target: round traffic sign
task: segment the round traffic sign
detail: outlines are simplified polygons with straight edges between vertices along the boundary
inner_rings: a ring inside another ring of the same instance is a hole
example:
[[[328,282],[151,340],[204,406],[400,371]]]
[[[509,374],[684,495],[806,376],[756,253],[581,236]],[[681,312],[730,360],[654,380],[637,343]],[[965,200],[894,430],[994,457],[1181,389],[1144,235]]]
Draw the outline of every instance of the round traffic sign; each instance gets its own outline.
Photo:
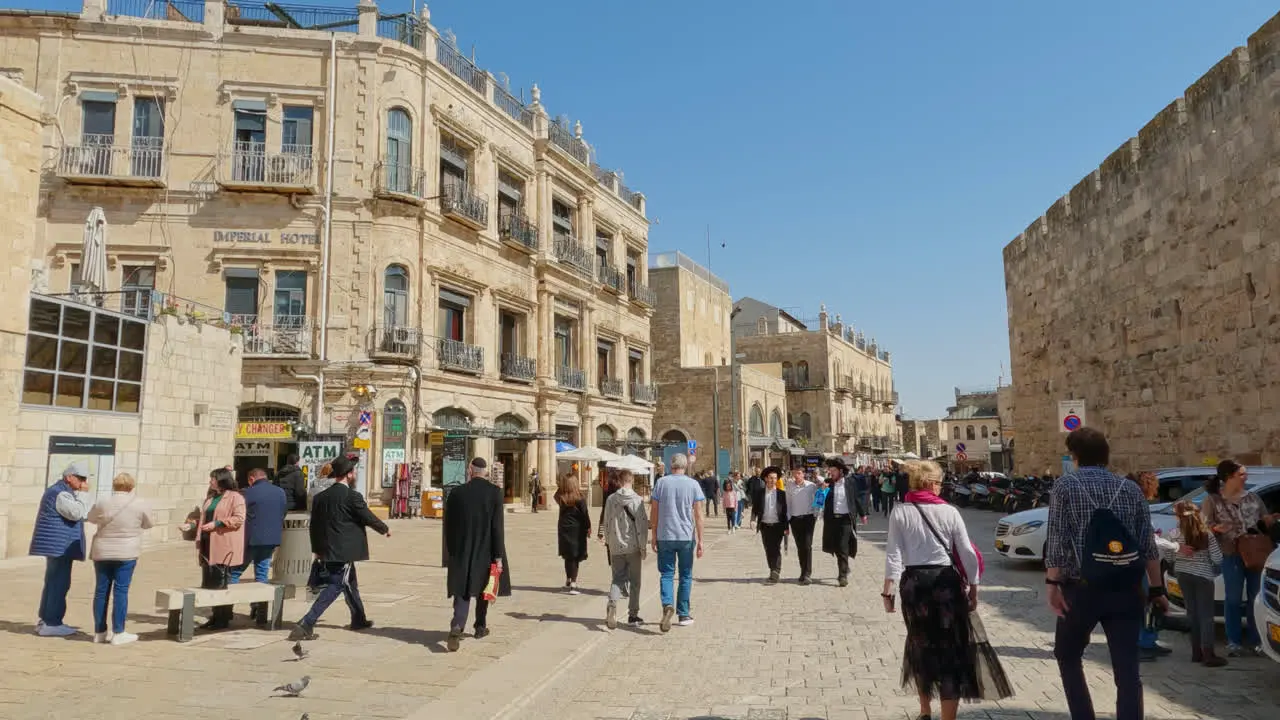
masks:
[[[965,444],[963,443],[957,443],[956,446],[956,450],[959,452],[965,452],[967,448]]]
[[[967,454],[962,451],[958,451],[955,456],[955,459],[962,462],[967,460]]]
[[[1065,416],[1063,420],[1063,427],[1068,431],[1073,431],[1080,428],[1082,424],[1080,417],[1073,413],[1072,413]]]

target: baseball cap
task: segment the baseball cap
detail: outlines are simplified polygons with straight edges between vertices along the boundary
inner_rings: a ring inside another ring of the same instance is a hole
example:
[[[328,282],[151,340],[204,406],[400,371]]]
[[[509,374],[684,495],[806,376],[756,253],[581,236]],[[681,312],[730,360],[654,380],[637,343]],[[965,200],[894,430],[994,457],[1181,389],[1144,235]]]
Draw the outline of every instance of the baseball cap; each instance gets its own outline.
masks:
[[[69,464],[64,470],[61,477],[74,476],[88,478],[89,474],[86,464],[80,461],[76,461]]]

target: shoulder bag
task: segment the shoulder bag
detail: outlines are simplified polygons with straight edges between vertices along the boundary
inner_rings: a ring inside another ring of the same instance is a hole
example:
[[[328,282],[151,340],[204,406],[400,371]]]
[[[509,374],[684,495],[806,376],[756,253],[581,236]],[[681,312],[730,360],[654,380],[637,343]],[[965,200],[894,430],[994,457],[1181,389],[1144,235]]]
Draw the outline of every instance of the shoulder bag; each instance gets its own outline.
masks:
[[[946,542],[918,503],[910,503],[918,512],[931,533],[943,548],[949,559],[952,566],[960,576],[963,583],[967,588],[970,582],[966,570],[963,565],[959,560],[953,548]]]
[[[94,556],[94,551],[99,534],[133,503],[136,498],[136,495],[131,494],[128,502],[114,514],[108,518],[102,523],[97,524],[97,529],[95,532],[93,540],[91,544],[89,556],[91,560]]]

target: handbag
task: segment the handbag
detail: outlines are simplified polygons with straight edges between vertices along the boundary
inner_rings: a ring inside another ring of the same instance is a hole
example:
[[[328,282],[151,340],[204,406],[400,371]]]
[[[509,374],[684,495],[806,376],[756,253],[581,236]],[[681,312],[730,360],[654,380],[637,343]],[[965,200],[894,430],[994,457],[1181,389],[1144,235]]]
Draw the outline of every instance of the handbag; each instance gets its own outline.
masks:
[[[963,584],[967,587],[970,583],[966,570],[963,565],[959,560],[953,548],[946,543],[941,535],[919,505],[915,503],[911,503],[915,508],[935,538],[942,546],[948,557],[952,566],[958,572]]]
[[[1236,541],[1236,548],[1246,570],[1253,572],[1258,572],[1264,569],[1268,558],[1274,549],[1274,545],[1268,536],[1257,533],[1249,533],[1239,537]]]
[[[498,596],[500,579],[502,570],[498,563],[494,562],[490,566],[489,580],[482,594],[482,598],[487,602],[495,602]]]

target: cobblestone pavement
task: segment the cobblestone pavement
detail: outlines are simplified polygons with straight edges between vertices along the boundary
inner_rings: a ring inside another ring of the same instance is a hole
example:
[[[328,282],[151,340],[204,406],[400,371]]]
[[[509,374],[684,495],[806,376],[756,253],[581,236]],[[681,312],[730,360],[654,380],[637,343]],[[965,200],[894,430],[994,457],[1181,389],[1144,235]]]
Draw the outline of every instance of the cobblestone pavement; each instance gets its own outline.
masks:
[[[183,645],[165,639],[163,619],[150,610],[156,588],[191,585],[197,578],[190,546],[166,547],[143,554],[131,596],[130,626],[144,641],[125,647],[95,646],[83,634],[71,639],[37,638],[31,628],[43,569],[30,561],[0,565],[0,718],[155,719],[297,718],[305,711],[312,720],[368,718],[547,720],[865,719],[914,717],[915,700],[899,689],[902,619],[880,611],[883,521],[874,520],[863,541],[850,588],[835,587],[833,559],[818,554],[814,587],[761,585],[763,559],[757,536],[746,531],[730,536],[712,519],[708,553],[696,566],[695,625],[661,636],[655,627],[609,632],[603,627],[604,552],[596,550],[583,567],[581,598],[561,594],[562,568],[555,554],[554,513],[508,515],[509,555],[517,594],[490,609],[491,636],[450,655],[443,648],[448,613],[440,565],[439,524],[434,521],[395,521],[393,539],[370,538],[375,561],[360,566],[361,584],[375,629],[359,634],[341,628],[348,618],[341,602],[330,609],[307,661],[292,663],[285,635],[240,627]],[[1067,718],[1052,654],[1049,613],[1043,606],[1038,569],[992,557],[982,595],[984,621],[1018,693],[1010,702],[967,707],[961,716],[976,718]],[[1262,659],[1234,661],[1227,669],[1211,672],[1189,664],[1184,635],[1168,634],[1176,655],[1145,668],[1148,718],[1271,719],[1280,700],[1280,667]],[[90,630],[92,584],[88,565],[77,565],[68,622]],[[1095,646],[1088,659],[1096,701],[1103,714],[1115,701],[1103,649]],[[314,678],[300,699],[272,699],[271,687],[305,674]],[[658,620],[656,572],[651,561],[646,569],[643,616]],[[996,515],[972,511],[969,525],[981,544],[989,544]],[[285,617],[296,620],[306,608],[304,602],[290,601]],[[794,575],[793,553],[783,560]]]

